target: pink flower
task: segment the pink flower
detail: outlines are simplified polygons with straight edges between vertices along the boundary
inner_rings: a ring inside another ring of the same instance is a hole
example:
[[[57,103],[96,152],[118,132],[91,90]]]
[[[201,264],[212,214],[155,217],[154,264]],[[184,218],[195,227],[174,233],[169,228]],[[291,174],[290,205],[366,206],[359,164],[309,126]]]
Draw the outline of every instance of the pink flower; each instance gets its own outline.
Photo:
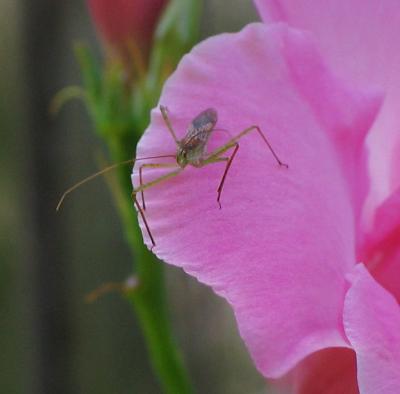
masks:
[[[108,46],[124,57],[128,56],[133,51],[140,49],[142,53],[146,56],[149,50],[154,31],[158,20],[167,0],[88,0],[88,6],[96,27]]]
[[[179,138],[183,137],[191,120],[205,108],[213,107],[218,110],[218,128],[227,129],[233,135],[254,124],[259,125],[282,160],[289,164],[289,169],[280,168],[256,132],[242,138],[223,190],[221,211],[216,200],[216,191],[226,164],[211,164],[199,169],[188,167],[178,176],[146,190],[146,218],[157,245],[153,250],[162,260],[182,268],[228,301],[234,310],[241,334],[260,372],[266,377],[280,380],[275,382],[287,393],[400,393],[400,216],[400,180],[394,169],[395,161],[384,141],[390,141],[390,149],[400,143],[400,137],[393,132],[400,121],[393,108],[398,86],[396,67],[400,66],[400,57],[389,42],[375,39],[381,22],[383,31],[395,32],[390,17],[397,15],[394,1],[364,1],[365,7],[356,8],[358,1],[334,1],[330,7],[321,1],[257,1],[261,14],[267,21],[269,3],[273,4],[273,16],[295,24],[298,15],[288,13],[298,3],[308,4],[303,13],[311,22],[305,25],[311,33],[279,23],[251,24],[238,33],[220,35],[204,41],[183,58],[177,70],[165,85],[159,102],[168,107],[170,119]],[[137,157],[175,153],[176,147],[158,109],[153,109],[151,123],[138,146]],[[217,130],[209,143],[212,149],[230,138]],[[384,74],[381,78],[367,72],[369,59],[382,67],[371,71]],[[160,171],[147,169],[144,173],[145,183],[160,175]],[[334,45],[325,45],[329,33],[335,35]],[[148,234],[141,222],[145,242],[151,246]],[[358,36],[349,50],[347,37]],[[345,14],[356,9],[352,14],[361,19],[356,22]],[[138,187],[139,181],[135,170],[132,183]],[[372,53],[368,52],[365,40],[370,40]],[[363,44],[362,54],[356,50],[359,41]],[[370,59],[377,53],[386,60]],[[349,56],[347,65],[342,56]]]

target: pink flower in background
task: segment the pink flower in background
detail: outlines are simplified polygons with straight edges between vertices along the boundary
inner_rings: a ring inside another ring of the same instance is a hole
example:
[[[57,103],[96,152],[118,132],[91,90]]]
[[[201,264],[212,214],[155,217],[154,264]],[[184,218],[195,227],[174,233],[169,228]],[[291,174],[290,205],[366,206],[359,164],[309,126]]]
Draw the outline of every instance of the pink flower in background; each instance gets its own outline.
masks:
[[[127,56],[127,52],[132,51],[132,45],[136,49],[140,49],[146,58],[150,47],[155,28],[161,13],[166,5],[167,0],[88,0],[88,6],[96,27],[108,46],[114,49],[122,56]]]
[[[296,393],[353,393],[374,394],[400,393],[400,197],[392,149],[400,140],[394,131],[400,120],[393,108],[399,55],[389,37],[376,37],[380,30],[394,32],[388,25],[398,12],[393,1],[364,1],[363,11],[356,13],[357,1],[334,1],[326,10],[319,2],[303,0],[292,4],[304,3],[309,9],[304,14],[319,27],[314,36],[309,23],[308,32],[279,23],[251,24],[238,33],[220,35],[204,41],[185,57],[164,87],[159,103],[167,106],[178,138],[182,138],[190,121],[204,108],[213,107],[218,110],[218,126],[235,134],[254,123],[260,126],[283,161],[289,164],[288,170],[279,167],[255,133],[240,139],[240,147],[225,184],[222,199],[222,210],[218,208],[216,191],[225,164],[214,164],[198,169],[190,167],[177,177],[146,190],[146,217],[157,245],[153,250],[162,260],[180,267],[226,299],[233,308],[240,331],[259,370],[265,377],[277,379],[277,387]],[[137,157],[174,153],[176,148],[158,109],[154,109],[150,125],[138,146]],[[268,1],[257,1],[258,7],[266,21],[271,15],[293,24],[297,15],[285,19],[292,7],[291,2],[271,1],[273,13],[269,14]],[[368,74],[368,59],[378,54],[387,58]],[[324,44],[327,33],[336,35],[334,51]],[[216,132],[210,144],[215,147],[229,137]],[[161,173],[148,169],[144,180],[149,181]],[[358,36],[348,51],[346,36]],[[357,43],[362,43],[363,53],[356,52]],[[372,53],[368,54],[366,40],[370,40]],[[358,18],[358,22],[346,17],[348,13]],[[347,55],[351,58],[347,63],[341,58]],[[144,229],[145,242],[151,245]],[[138,185],[136,171],[132,180]],[[354,70],[346,74],[353,62]],[[385,77],[374,76],[380,71]]]

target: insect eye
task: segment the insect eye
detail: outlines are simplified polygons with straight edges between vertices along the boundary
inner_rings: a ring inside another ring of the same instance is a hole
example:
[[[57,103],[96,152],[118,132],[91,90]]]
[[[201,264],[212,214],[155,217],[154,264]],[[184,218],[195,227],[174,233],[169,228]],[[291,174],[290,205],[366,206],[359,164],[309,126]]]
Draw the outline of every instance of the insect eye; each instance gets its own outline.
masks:
[[[178,156],[182,159],[186,159],[187,155],[187,154],[186,150],[185,150],[181,148],[179,151]]]

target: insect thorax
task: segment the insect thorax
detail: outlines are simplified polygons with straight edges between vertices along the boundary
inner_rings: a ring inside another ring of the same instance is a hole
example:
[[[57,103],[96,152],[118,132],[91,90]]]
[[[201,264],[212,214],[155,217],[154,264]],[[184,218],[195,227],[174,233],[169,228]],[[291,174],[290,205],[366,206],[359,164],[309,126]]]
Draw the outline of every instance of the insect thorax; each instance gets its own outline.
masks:
[[[177,161],[180,166],[184,167],[188,164],[195,166],[201,166],[204,155],[207,142],[215,126],[217,119],[217,113],[213,108],[209,108],[198,115],[190,124],[187,130],[186,136],[179,142],[177,153]]]

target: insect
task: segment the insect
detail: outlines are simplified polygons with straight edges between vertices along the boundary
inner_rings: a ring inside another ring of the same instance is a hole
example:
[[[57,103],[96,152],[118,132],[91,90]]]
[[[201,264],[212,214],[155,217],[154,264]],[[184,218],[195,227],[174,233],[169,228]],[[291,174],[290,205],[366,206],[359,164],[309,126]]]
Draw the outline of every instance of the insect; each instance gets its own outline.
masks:
[[[256,130],[265,143],[279,165],[288,168],[288,165],[282,162],[277,155],[259,126],[253,125],[243,130],[233,137],[223,145],[209,153],[206,153],[207,143],[213,131],[218,130],[215,128],[218,116],[216,110],[212,108],[208,108],[195,117],[188,126],[186,134],[182,140],[178,139],[168,116],[167,108],[161,105],[160,110],[166,126],[175,142],[177,147],[176,153],[149,157],[136,158],[124,161],[110,166],[98,172],[93,174],[72,186],[64,192],[59,201],[56,210],[58,211],[66,196],[71,192],[83,184],[108,171],[122,165],[135,162],[141,160],[163,158],[174,158],[176,163],[144,163],[139,168],[139,179],[140,185],[132,190],[132,198],[141,216],[147,232],[152,242],[152,249],[156,246],[154,238],[150,230],[145,214],[146,207],[144,195],[144,190],[178,175],[189,165],[200,168],[213,163],[224,162],[226,163],[224,171],[217,190],[217,202],[221,209],[221,195],[226,178],[233,161],[239,149],[239,145],[238,141],[247,134]],[[143,182],[143,170],[146,168],[174,168],[174,170],[151,181],[146,183]],[[139,192],[141,193],[142,207],[137,198]],[[225,155],[230,149],[234,149],[230,155]]]
[[[145,216],[146,206],[144,196],[144,190],[178,175],[189,165],[200,168],[212,163],[225,162],[225,168],[217,190],[217,202],[221,209],[221,195],[226,178],[233,161],[239,149],[239,142],[240,138],[253,131],[257,131],[260,136],[265,143],[279,165],[288,168],[288,165],[282,162],[277,155],[259,126],[253,125],[243,130],[223,145],[209,153],[206,153],[207,143],[217,123],[217,111],[213,108],[208,108],[195,117],[189,125],[186,134],[182,140],[178,139],[168,116],[167,108],[161,105],[160,110],[165,123],[176,144],[177,148],[176,155],[170,157],[175,157],[176,163],[148,163],[142,164],[139,168],[139,177],[140,185],[132,190],[132,198],[141,216],[147,232],[152,242],[152,249],[156,244]],[[143,183],[143,170],[146,168],[170,168],[175,166],[174,170],[147,183]],[[137,198],[139,192],[141,193],[142,207]],[[226,152],[233,149],[231,155],[226,155]]]

